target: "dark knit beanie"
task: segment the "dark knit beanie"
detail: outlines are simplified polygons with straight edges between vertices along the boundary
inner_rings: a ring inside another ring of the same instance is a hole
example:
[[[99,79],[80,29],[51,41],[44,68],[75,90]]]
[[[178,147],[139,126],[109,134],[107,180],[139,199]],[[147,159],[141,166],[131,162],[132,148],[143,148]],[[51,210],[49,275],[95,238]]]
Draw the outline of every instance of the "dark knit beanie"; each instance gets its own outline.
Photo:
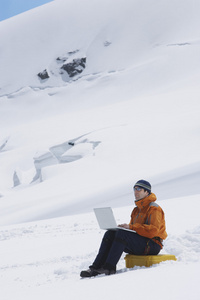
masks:
[[[140,180],[136,182],[134,186],[134,187],[137,186],[138,186],[146,190],[150,193],[151,193],[151,185],[148,181],[142,180]]]

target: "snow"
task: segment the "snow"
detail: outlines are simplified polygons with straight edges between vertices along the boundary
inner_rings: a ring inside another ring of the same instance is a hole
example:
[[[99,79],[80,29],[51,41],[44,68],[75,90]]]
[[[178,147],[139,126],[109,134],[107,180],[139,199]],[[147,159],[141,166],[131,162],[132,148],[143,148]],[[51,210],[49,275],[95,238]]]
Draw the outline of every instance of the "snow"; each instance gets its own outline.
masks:
[[[88,299],[116,298],[121,299],[132,294],[138,299],[155,299],[155,295],[167,299],[199,299],[200,290],[198,282],[200,262],[200,226],[198,213],[200,193],[200,152],[199,53],[199,22],[200,2],[193,0],[180,1],[136,0],[57,0],[48,4],[0,22],[1,43],[0,48],[0,215],[0,234],[1,246],[0,267],[1,299],[63,299],[70,298],[75,300],[81,297]],[[100,276],[94,279],[80,279],[79,273],[93,262],[103,235],[99,228],[93,212],[94,207],[112,206],[118,223],[128,222],[134,205],[133,184],[141,178],[151,181],[159,205],[165,210],[168,235],[162,253],[175,254],[178,261],[167,261],[149,268],[139,267],[125,269],[124,254],[118,263],[118,274],[110,276]],[[86,57],[86,68],[72,79],[65,73],[61,73],[61,64]],[[51,78],[41,81],[36,74],[46,69]]]
[[[50,299],[70,297],[77,299],[82,296],[92,299],[97,290],[95,298],[100,299],[114,295],[118,300],[125,295],[129,296],[131,287],[140,300],[148,293],[150,299],[155,298],[155,283],[159,293],[164,291],[164,299],[170,296],[171,299],[184,299],[189,296],[198,299],[199,293],[198,277],[200,264],[200,256],[199,252],[200,234],[198,211],[194,210],[193,214],[188,214],[187,205],[189,200],[196,206],[198,200],[196,196],[177,199],[163,200],[162,205],[166,213],[168,234],[163,253],[174,253],[179,260],[166,262],[148,268],[142,267],[136,267],[132,269],[125,269],[124,254],[118,265],[119,273],[109,277],[100,276],[94,279],[79,279],[80,270],[88,267],[96,254],[97,246],[100,242],[102,237],[102,231],[99,229],[93,213],[89,213],[42,221],[2,227],[1,231],[1,294],[4,295],[3,299],[10,299],[16,292],[19,299],[32,299],[46,297]],[[118,222],[129,219],[131,206],[114,209]],[[180,201],[183,208],[180,212]],[[181,214],[181,217],[177,217],[177,213]],[[181,219],[187,219],[187,223]],[[12,290],[9,289],[12,283]]]

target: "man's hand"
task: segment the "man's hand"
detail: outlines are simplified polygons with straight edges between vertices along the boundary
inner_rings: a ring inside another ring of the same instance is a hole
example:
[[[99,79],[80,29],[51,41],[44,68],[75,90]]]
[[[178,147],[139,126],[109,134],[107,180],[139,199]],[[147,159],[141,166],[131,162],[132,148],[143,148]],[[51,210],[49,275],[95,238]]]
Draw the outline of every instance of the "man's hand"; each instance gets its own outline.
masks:
[[[129,225],[125,223],[126,224],[122,224],[118,225],[118,227],[122,227],[126,229],[129,229]]]

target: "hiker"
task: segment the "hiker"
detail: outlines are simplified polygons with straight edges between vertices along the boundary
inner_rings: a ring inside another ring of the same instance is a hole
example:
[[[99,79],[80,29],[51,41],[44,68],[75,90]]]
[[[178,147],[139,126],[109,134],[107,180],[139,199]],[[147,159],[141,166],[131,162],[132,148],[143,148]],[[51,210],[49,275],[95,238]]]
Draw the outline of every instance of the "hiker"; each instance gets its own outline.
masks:
[[[110,275],[116,273],[116,266],[123,252],[135,255],[157,255],[163,247],[163,240],[167,238],[164,213],[160,206],[155,203],[156,199],[156,195],[151,192],[151,185],[148,181],[142,180],[138,180],[133,187],[136,207],[132,210],[131,219],[129,224],[122,224],[117,226],[133,230],[133,232],[124,230],[107,230],[103,238],[97,255],[93,263],[88,270],[81,271],[80,276],[83,277],[93,277],[101,274]]]

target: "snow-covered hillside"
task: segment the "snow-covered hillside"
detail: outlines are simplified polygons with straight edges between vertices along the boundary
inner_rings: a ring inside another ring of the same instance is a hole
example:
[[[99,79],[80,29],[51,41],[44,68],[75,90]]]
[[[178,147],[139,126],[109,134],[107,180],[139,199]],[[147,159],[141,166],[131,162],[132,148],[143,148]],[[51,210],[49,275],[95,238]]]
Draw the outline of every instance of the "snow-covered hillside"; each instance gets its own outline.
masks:
[[[199,221],[198,214],[200,191],[200,120],[199,84],[200,74],[200,44],[199,27],[200,2],[193,0],[139,0],[56,0],[48,4],[4,21],[0,22],[0,171],[0,235],[2,251],[0,269],[0,277],[4,287],[2,300],[11,299],[15,290],[20,299],[67,298],[77,299],[82,296],[93,300],[94,292],[98,290],[97,299],[112,297],[119,299],[130,296],[130,288],[137,287],[134,293],[139,300],[148,295],[140,294],[140,290],[149,290],[148,297],[153,300],[155,283],[165,299],[198,299],[199,289],[197,282],[200,261],[199,254]],[[89,265],[95,254],[102,236],[92,212],[94,206],[112,206],[119,220],[128,222],[133,204],[133,194],[132,187],[135,181],[142,178],[149,180],[158,199],[166,214],[168,237],[163,251],[177,256],[178,262],[167,262],[149,269],[125,270],[123,256],[119,264],[120,274],[93,280],[79,280],[79,271]],[[13,290],[8,291],[12,283]]]
[[[151,300],[155,299],[155,284],[158,292],[164,300],[170,299],[175,300],[192,298],[198,300],[200,289],[198,284],[200,263],[199,247],[200,243],[200,232],[198,210],[194,210],[192,214],[188,214],[188,201],[198,208],[199,200],[197,196],[192,197],[166,200],[162,200],[162,206],[166,213],[167,220],[168,238],[162,253],[174,253],[178,260],[165,262],[148,268],[142,267],[136,267],[132,269],[125,269],[124,254],[118,265],[118,274],[109,276],[102,276],[92,279],[80,279],[79,274],[82,269],[88,268],[95,256],[103,234],[99,229],[93,213],[89,213],[42,221],[0,228],[1,243],[0,274],[2,299],[9,300],[13,298],[20,299],[64,299],[69,298],[76,300],[81,298],[86,299],[107,299],[113,297],[118,300],[129,297],[131,292],[140,300],[147,296]],[[117,208],[114,212],[118,222],[128,221],[132,206]],[[183,219],[187,216],[187,222]]]

